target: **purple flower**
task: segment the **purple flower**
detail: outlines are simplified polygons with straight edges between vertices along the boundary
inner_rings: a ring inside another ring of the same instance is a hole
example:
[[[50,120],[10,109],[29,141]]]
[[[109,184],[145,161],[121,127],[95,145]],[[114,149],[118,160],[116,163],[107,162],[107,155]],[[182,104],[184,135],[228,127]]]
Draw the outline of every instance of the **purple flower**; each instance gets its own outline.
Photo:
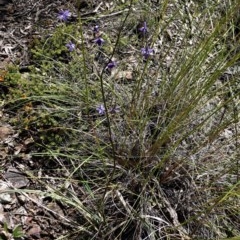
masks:
[[[93,41],[99,46],[103,46],[101,45],[105,42],[104,41],[102,38],[99,37]]]
[[[146,59],[151,55],[153,55],[154,51],[153,49],[148,47],[147,45],[146,47],[141,49],[141,52],[145,59]]]
[[[74,50],[75,48],[75,44],[70,41],[67,45],[66,43],[66,46],[70,52]]]
[[[95,25],[93,29],[94,34],[95,33],[98,33],[99,31],[99,26],[97,25]]]
[[[106,114],[105,113],[105,108],[103,104],[100,104],[96,109],[100,115]]]
[[[116,67],[117,63],[116,65],[116,62],[111,60],[107,65],[107,67],[105,68],[110,69],[114,69],[112,68]]]
[[[143,25],[143,27],[139,28],[140,33],[141,32],[145,35],[148,31],[147,25],[145,20],[144,22]]]
[[[71,12],[68,10],[61,10],[58,15],[58,19],[65,22],[71,17]]]

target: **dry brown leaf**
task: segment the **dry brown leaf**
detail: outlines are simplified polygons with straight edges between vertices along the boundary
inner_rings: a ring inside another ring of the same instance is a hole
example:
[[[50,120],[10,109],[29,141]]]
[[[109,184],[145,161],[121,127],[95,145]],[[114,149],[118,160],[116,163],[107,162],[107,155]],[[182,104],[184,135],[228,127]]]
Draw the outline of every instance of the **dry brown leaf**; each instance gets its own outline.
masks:
[[[118,80],[126,80],[131,81],[133,78],[133,72],[131,71],[120,71],[115,75],[115,79]]]
[[[0,140],[4,141],[7,137],[13,133],[13,130],[10,128],[5,126],[1,126],[3,127],[0,127]]]
[[[32,227],[28,230],[27,234],[32,237],[40,239],[38,238],[42,237],[40,236],[41,230],[40,226],[36,224],[32,225]]]

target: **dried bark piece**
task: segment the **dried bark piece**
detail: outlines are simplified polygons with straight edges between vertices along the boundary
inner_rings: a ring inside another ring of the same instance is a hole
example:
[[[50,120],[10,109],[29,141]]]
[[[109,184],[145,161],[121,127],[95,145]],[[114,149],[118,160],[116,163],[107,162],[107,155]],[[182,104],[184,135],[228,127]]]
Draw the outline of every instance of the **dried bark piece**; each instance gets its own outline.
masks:
[[[4,175],[3,175],[5,179],[11,183],[13,187],[18,188],[22,188],[26,187],[29,183],[29,181],[26,176],[15,168],[11,167],[10,167]]]

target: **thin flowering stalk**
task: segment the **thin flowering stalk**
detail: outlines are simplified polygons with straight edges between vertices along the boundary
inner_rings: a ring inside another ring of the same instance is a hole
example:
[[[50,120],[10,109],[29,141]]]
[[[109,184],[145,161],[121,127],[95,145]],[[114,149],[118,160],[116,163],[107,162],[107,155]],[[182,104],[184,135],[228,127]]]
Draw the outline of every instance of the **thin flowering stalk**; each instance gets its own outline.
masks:
[[[135,90],[133,93],[132,99],[132,103],[134,103],[139,97],[141,91],[140,90],[143,79],[143,77],[142,77],[146,70],[147,64],[145,64],[145,65],[142,76],[140,78],[140,80],[139,80]],[[141,48],[141,52],[144,58],[144,61],[147,62],[148,58],[154,54],[154,50],[153,49],[148,47],[149,46],[145,46],[147,47]]]
[[[99,227],[99,229],[97,237],[101,236],[102,232],[102,228],[106,225],[105,213],[104,208],[105,198],[107,193],[109,189],[110,184],[113,179],[116,169],[117,158],[116,153],[115,145],[113,140],[113,136],[110,118],[108,112],[106,101],[106,97],[104,88],[104,84],[103,77],[105,70],[105,68],[103,68],[101,73],[100,76],[100,82],[102,97],[105,109],[106,109],[106,120],[108,124],[108,131],[110,143],[112,149],[113,159],[113,169],[110,174],[106,182],[106,186],[103,193],[102,198],[100,202],[100,209],[102,209],[101,213],[103,217],[103,220]],[[123,25],[124,26],[131,12],[134,0],[131,0],[129,5],[129,9],[122,22],[120,30],[118,33],[115,45],[111,54],[110,59],[113,57],[117,49],[123,29]]]
[[[71,16],[71,12],[68,10],[61,10],[58,15],[58,19],[65,22],[68,20],[69,20],[69,19]]]

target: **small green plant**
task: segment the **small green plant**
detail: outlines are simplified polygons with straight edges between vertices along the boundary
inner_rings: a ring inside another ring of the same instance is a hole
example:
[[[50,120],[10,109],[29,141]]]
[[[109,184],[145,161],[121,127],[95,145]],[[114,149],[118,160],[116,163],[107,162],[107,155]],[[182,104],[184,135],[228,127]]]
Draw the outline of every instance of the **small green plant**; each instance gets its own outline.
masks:
[[[22,239],[23,236],[24,238],[24,234],[20,225],[15,226],[12,230],[9,229],[6,222],[5,224],[4,222],[3,226],[3,230],[0,234],[0,240],[10,240],[8,239],[18,240]]]

